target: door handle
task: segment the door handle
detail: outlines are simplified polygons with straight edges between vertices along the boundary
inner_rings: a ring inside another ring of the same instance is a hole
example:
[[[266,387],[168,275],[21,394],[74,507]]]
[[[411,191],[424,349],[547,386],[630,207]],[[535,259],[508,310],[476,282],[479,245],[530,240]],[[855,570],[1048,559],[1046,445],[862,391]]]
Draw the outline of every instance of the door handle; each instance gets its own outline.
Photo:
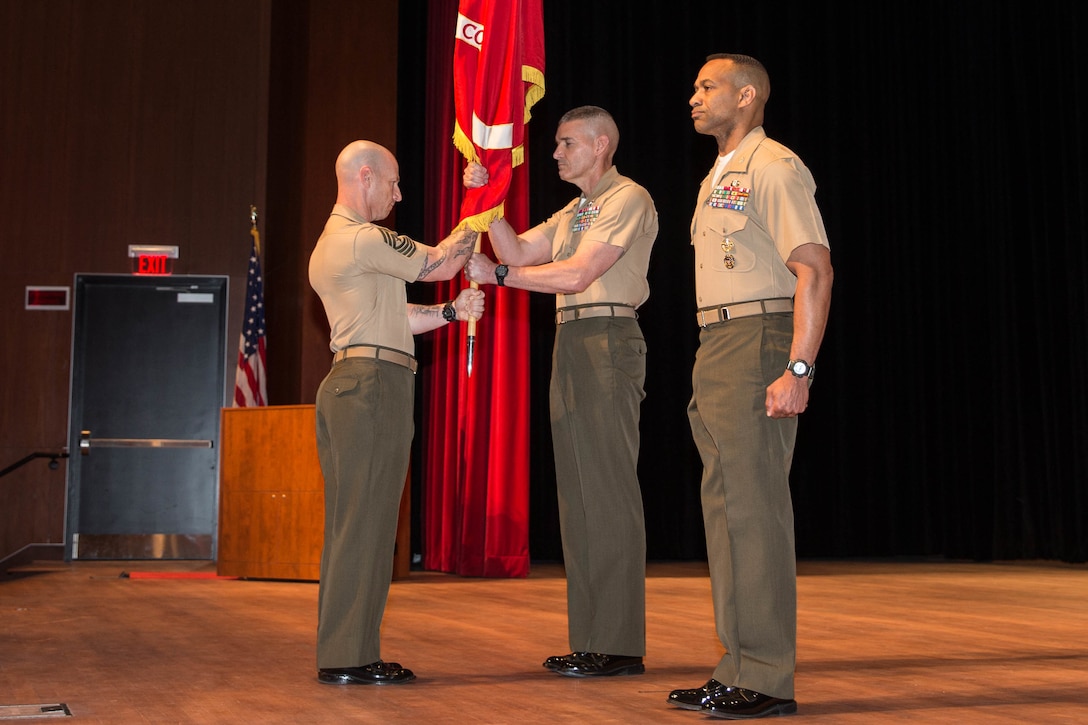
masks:
[[[193,439],[127,438],[93,438],[90,430],[81,430],[79,447],[81,455],[88,455],[92,446],[100,448],[213,448],[213,440]]]

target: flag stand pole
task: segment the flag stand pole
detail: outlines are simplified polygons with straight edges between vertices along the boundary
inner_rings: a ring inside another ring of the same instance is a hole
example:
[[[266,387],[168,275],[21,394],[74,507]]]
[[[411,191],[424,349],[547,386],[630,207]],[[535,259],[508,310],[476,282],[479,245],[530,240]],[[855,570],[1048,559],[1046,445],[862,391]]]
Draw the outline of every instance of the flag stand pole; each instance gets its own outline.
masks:
[[[251,236],[253,237],[257,255],[261,254],[259,232],[257,228],[257,223],[258,215],[255,205],[250,205]]]

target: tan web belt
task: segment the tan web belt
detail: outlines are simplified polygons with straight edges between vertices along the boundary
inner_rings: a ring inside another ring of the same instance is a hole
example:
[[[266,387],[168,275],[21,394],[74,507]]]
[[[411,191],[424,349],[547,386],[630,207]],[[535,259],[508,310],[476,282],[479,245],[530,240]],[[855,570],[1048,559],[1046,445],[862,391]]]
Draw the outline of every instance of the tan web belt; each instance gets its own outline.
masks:
[[[418,362],[413,356],[395,349],[374,345],[352,345],[335,353],[333,359],[334,363],[353,357],[371,358],[391,362],[407,368],[413,373],[417,372]]]
[[[636,318],[637,316],[634,308],[628,305],[621,304],[603,303],[559,308],[556,312],[556,324],[558,325],[581,319],[599,317],[615,317]]]
[[[721,306],[714,306],[700,309],[697,313],[697,322],[699,326],[703,327],[735,319],[768,313],[791,312],[793,308],[792,298],[773,298],[771,299],[750,301]]]

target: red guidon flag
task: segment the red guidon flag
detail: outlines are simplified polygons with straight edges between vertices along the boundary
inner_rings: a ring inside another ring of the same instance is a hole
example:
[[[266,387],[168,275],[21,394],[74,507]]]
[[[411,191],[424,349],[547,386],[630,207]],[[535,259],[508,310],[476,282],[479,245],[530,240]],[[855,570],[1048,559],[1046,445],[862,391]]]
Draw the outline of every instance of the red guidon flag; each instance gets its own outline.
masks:
[[[489,183],[479,189],[465,189],[458,228],[486,231],[490,222],[504,215],[503,203],[509,189],[513,168],[523,162],[525,130],[531,108],[544,94],[544,45],[542,0],[460,0],[454,53],[455,147],[468,159],[484,166],[489,171]]]

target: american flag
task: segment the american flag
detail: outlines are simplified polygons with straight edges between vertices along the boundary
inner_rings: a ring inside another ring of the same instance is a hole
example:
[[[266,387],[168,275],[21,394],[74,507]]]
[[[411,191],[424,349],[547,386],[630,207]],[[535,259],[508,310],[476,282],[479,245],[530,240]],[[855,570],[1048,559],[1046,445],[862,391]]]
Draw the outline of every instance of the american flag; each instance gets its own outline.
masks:
[[[259,239],[254,228],[253,242],[248,271],[243,326],[240,339],[234,398],[234,407],[253,407],[267,405],[266,378],[265,364],[266,358],[266,336],[263,291],[263,282],[259,254]]]

